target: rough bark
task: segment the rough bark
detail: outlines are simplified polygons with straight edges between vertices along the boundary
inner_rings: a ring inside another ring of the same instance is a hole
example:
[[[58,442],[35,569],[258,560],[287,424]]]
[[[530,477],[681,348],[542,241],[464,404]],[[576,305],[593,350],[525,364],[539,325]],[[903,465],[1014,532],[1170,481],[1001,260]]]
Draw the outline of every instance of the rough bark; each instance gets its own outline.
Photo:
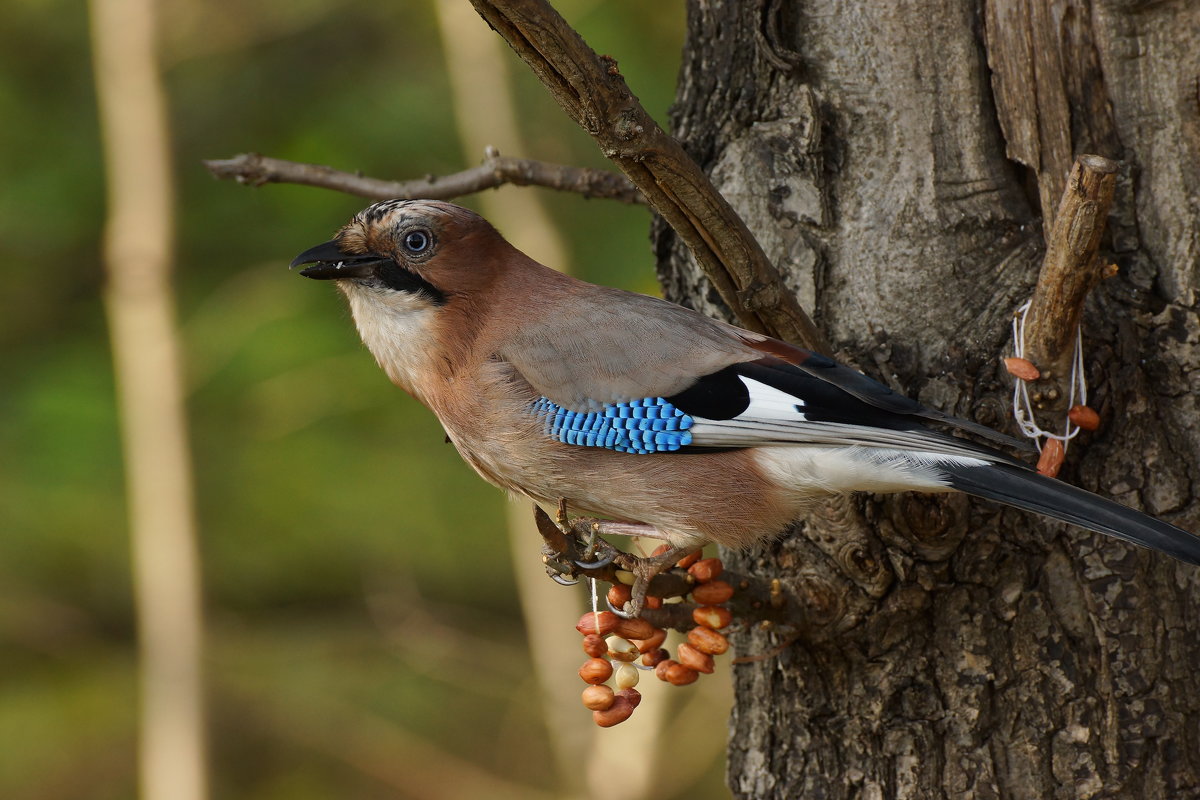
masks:
[[[738,210],[843,358],[925,403],[998,427],[1007,426],[1009,386],[997,362],[1007,352],[1011,311],[1031,294],[1042,254],[1042,208],[1060,191],[1073,153],[1096,152],[1123,161],[1105,253],[1121,270],[1092,293],[1082,322],[1088,377],[1104,427],[1072,445],[1062,477],[1196,531],[1200,525],[1200,328],[1194,287],[1200,282],[1200,234],[1194,187],[1200,184],[1199,5],[1098,0],[915,0],[903,4],[817,0],[692,0],[673,129]],[[753,552],[725,554],[732,568],[780,578],[828,612],[778,657],[736,667],[737,701],[731,723],[729,781],[736,797],[1200,798],[1200,572],[1106,538],[960,498],[899,497],[825,503],[788,539]],[[673,298],[721,315],[721,303],[668,229],[654,231],[662,279]],[[738,637],[741,655],[768,651],[785,633],[755,630]],[[1029,46],[1053,49],[1029,65]]]

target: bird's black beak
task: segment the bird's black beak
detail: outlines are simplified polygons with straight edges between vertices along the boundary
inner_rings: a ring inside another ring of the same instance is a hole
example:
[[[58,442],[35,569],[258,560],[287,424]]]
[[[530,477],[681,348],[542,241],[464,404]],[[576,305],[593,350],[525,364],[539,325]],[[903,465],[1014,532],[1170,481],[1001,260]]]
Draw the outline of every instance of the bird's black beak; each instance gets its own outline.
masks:
[[[301,270],[300,274],[309,278],[325,280],[370,277],[375,274],[376,267],[391,260],[372,254],[348,254],[341,250],[336,240],[331,240],[304,251],[290,263],[291,269],[308,263],[314,265]]]

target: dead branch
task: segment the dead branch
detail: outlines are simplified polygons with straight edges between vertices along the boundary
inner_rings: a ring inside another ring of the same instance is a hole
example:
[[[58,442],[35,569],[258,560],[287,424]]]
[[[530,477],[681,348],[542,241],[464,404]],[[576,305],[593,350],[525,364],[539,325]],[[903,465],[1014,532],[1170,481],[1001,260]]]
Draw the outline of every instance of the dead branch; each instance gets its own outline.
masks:
[[[566,112],[595,139],[604,154],[620,167],[692,251],[704,272],[743,326],[828,353],[827,344],[745,225],[679,143],[658,126],[627,87],[613,58],[596,54],[546,0],[470,0],[482,17],[501,35],[534,72]]]
[[[1032,386],[1035,406],[1061,411],[1065,406],[1076,335],[1087,295],[1103,276],[1104,270],[1096,256],[1113,199],[1118,163],[1096,155],[1079,155],[1076,160],[1063,193],[1048,240],[1047,250],[1026,320],[1025,340],[1028,357],[1041,372],[1041,378]]]
[[[490,147],[481,166],[444,176],[431,176],[411,181],[388,181],[342,171],[326,166],[295,162],[249,153],[222,160],[207,160],[202,163],[215,177],[253,186],[260,186],[269,183],[292,183],[331,189],[374,200],[398,198],[448,200],[508,184],[543,187],[632,204],[644,204],[645,200],[629,180],[618,174],[596,169],[568,166],[533,160],[501,156]]]

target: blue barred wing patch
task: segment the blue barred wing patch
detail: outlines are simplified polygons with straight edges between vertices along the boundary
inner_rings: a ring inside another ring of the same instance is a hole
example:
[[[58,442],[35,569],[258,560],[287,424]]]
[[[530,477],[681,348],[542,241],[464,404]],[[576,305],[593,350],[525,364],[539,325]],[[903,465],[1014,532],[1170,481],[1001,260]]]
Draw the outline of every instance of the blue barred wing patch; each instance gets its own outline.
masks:
[[[544,419],[546,434],[566,444],[612,449],[621,452],[642,454],[672,452],[691,444],[694,419],[661,397],[641,399],[621,403],[607,404],[598,412],[577,412],[566,409],[543,397],[531,404],[532,413]]]

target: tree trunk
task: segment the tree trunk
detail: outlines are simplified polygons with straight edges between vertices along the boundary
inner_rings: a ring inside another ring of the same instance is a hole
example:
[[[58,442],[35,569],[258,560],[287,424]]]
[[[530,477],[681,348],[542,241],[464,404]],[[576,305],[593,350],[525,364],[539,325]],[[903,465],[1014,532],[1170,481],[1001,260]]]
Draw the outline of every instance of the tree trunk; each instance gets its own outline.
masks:
[[[1200,185],[1200,4],[1103,0],[912,0],[904,4],[822,0],[692,0],[673,130],[742,215],[845,360],[933,407],[1011,431],[1010,384],[998,363],[1010,350],[1010,314],[1031,294],[1043,248],[1042,211],[1056,204],[1074,153],[1094,152],[1123,161],[1105,254],[1121,271],[1095,289],[1083,315],[1084,355],[1091,396],[1104,424],[1072,445],[1061,477],[1195,531],[1200,529],[1200,323],[1196,311],[1200,242],[1196,187]],[[825,502],[784,541],[750,552],[724,554],[732,567],[780,578],[809,617],[798,638],[777,655],[736,667],[728,781],[736,796],[757,798],[1026,797],[1200,798],[1200,571],[1122,542],[962,497],[901,496]],[[654,230],[661,275],[670,297],[719,316],[725,312],[669,229]],[[791,632],[754,629],[736,639],[739,655],[767,654]]]

